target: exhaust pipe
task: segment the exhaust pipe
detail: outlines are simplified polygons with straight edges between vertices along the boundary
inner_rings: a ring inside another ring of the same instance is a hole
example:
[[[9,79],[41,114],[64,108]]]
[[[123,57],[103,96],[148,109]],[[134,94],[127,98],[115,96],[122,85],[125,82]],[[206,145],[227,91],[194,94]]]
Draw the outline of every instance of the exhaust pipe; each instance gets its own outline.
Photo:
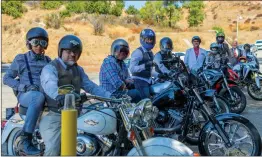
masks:
[[[161,134],[167,133],[171,133],[177,131],[181,128],[181,125],[178,125],[172,128],[154,128],[154,133]]]

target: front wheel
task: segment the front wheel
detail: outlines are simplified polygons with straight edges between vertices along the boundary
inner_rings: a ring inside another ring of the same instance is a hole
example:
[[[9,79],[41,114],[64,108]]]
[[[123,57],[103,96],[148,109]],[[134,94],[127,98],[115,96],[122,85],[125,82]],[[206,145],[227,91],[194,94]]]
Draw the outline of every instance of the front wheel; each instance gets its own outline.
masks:
[[[236,86],[232,86],[234,87],[230,87],[231,92],[234,98],[234,100],[232,100],[230,95],[229,91],[225,91],[221,93],[219,93],[219,95],[226,99],[230,106],[230,110],[232,113],[236,113],[239,114],[243,112],[245,110],[247,102],[246,97],[242,91]]]
[[[255,100],[262,101],[262,90],[257,88],[256,84],[249,84],[251,85],[247,86],[247,89],[249,96]],[[262,82],[262,81],[260,81],[260,86]],[[262,88],[261,85],[260,88]]]
[[[260,156],[261,154],[261,139],[259,134],[257,130],[254,126],[253,124],[243,117],[234,117],[230,118],[224,119],[219,120],[219,122],[222,127],[225,131],[228,137],[232,144],[230,148],[226,147],[224,142],[218,132],[214,127],[212,124],[207,127],[206,127],[201,131],[199,145],[199,150],[201,155],[212,156]]]

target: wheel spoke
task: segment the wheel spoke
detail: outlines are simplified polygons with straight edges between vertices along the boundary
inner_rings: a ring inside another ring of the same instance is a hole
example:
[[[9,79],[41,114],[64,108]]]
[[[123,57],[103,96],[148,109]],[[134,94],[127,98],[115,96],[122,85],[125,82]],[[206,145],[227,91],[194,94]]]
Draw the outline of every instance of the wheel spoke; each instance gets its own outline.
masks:
[[[237,123],[237,125],[235,129],[231,138],[230,139],[231,142],[234,137],[236,133],[240,127]]]

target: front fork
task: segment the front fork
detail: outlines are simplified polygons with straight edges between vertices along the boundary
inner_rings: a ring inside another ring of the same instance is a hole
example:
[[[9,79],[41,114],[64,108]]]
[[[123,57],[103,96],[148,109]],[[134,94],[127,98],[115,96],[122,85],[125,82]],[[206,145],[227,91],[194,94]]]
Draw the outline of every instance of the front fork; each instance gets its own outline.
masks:
[[[194,94],[195,94],[200,102],[201,105],[202,103],[202,108],[206,115],[207,113],[209,120],[213,125],[218,132],[218,133],[221,137],[224,142],[225,142],[226,146],[227,147],[231,147],[232,145],[232,143],[231,143],[227,134],[224,129],[223,129],[219,123],[219,122],[215,117],[215,116],[209,109],[199,94],[194,88],[193,90]]]
[[[222,85],[224,89],[225,87],[228,91],[230,95],[231,100],[234,101],[235,99],[233,96],[233,95],[227,81],[226,77],[223,77],[224,83]]]

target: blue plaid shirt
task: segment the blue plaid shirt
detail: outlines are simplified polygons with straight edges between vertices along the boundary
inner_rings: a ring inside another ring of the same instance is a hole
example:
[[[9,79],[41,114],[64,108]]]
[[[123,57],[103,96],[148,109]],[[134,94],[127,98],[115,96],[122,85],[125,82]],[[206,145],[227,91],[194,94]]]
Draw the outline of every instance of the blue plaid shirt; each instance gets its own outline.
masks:
[[[125,80],[130,78],[130,77],[127,66],[125,65],[124,61],[117,61],[117,59],[112,56],[107,56],[109,57],[105,58],[102,64],[100,69],[99,78],[100,84],[102,87],[103,88],[111,93],[112,93],[116,92],[119,88],[125,81]]]
[[[48,57],[44,57],[43,60],[36,60],[35,55],[32,51],[30,51],[24,54],[18,54],[13,61],[11,65],[7,71],[3,78],[3,82],[6,86],[7,85],[15,90],[20,92],[24,92],[25,88],[26,85],[30,85],[30,82],[27,68],[26,67],[26,62],[24,56],[25,55],[26,55],[28,59],[28,63],[30,67],[30,72],[31,70],[33,84],[36,85],[40,86],[40,75],[43,67],[48,64],[48,59],[49,61],[52,60]],[[16,80],[17,76],[18,77],[20,81]]]

